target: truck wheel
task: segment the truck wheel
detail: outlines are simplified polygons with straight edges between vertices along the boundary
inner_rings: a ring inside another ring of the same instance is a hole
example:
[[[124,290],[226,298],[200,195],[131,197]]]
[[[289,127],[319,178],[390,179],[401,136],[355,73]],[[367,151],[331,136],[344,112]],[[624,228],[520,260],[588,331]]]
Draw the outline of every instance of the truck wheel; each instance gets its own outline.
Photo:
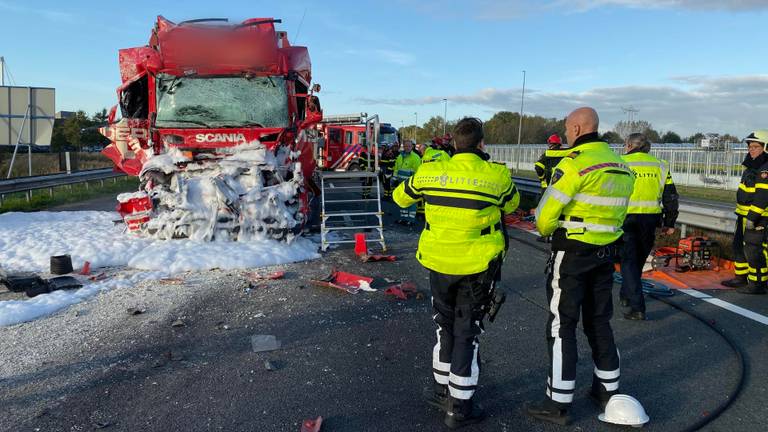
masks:
[[[359,165],[357,163],[353,163],[349,165],[347,169],[349,171],[359,171],[360,169]]]

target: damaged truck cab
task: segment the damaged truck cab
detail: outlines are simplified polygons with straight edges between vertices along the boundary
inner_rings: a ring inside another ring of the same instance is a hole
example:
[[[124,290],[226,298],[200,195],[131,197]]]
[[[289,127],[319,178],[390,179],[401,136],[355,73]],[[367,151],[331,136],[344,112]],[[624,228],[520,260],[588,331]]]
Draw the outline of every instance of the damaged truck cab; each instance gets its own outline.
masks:
[[[311,65],[307,47],[290,46],[286,32],[274,31],[275,18],[255,18],[234,25],[222,19],[204,19],[174,23],[159,16],[147,46],[119,50],[119,61],[122,84],[118,89],[120,120],[116,120],[117,106],[110,111],[109,124],[100,131],[112,141],[102,152],[114,162],[117,169],[141,179],[141,190],[137,193],[120,195],[118,209],[131,230],[162,239],[177,238],[242,240],[254,237],[289,238],[301,228],[309,211],[309,200],[317,189],[311,181],[315,167],[312,140],[307,134],[323,117],[316,95],[319,85],[311,86]]]

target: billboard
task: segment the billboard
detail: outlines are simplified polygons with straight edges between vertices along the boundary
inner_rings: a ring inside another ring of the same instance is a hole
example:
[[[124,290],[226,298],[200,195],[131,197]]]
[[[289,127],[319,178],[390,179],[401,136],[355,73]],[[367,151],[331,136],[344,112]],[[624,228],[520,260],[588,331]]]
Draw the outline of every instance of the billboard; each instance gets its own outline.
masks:
[[[53,128],[55,109],[55,88],[0,86],[0,145],[16,145],[21,130],[20,144],[25,145],[46,146],[50,145]]]

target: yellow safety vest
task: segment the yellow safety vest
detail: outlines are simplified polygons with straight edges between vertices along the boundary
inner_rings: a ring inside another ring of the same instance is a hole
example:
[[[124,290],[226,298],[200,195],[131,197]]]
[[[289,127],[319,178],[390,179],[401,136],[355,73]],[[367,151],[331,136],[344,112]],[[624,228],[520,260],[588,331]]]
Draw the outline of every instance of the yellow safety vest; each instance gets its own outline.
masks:
[[[665,186],[673,183],[668,163],[644,152],[636,152],[621,156],[626,164],[633,172],[635,176],[634,190],[629,200],[627,213],[631,214],[658,214],[662,213],[661,200]]]
[[[438,160],[445,160],[451,158],[445,151],[433,148],[434,147],[427,147],[424,152],[424,154],[422,157],[422,163],[435,161]]]
[[[475,153],[458,153],[449,159],[422,164],[414,175],[395,189],[393,199],[400,207],[407,207],[423,199],[425,204],[426,227],[421,234],[416,257],[423,266],[436,272],[453,275],[466,275],[479,273],[488,269],[488,263],[504,251],[505,241],[501,220],[502,212],[511,213],[518,207],[520,196],[505,165],[485,161]]]
[[[570,155],[562,159],[555,168],[551,181],[536,210],[536,226],[544,237],[564,228],[566,239],[599,246],[611,244],[623,235],[622,227],[627,211],[627,205],[633,190],[634,176],[619,156],[615,154],[606,142],[588,142],[575,147]]]
[[[411,176],[421,164],[421,158],[415,152],[411,151],[411,152],[398,155],[395,163],[393,176],[397,177],[404,178]]]

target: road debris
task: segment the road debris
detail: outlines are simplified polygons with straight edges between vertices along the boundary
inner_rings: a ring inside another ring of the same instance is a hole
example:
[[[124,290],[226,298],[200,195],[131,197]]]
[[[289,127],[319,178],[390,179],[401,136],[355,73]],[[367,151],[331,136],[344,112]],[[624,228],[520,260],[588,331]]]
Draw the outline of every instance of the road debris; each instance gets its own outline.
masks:
[[[283,279],[285,275],[285,271],[276,271],[266,275],[263,275],[257,272],[251,272],[244,274],[249,280],[254,281],[272,280]]]
[[[371,290],[370,285],[373,280],[373,278],[366,277],[350,273],[338,271],[334,269],[329,276],[318,280],[310,280],[311,283],[318,286],[335,288],[352,294],[356,294],[365,286],[367,291]]]
[[[301,427],[300,432],[320,432],[322,426],[323,416],[319,416],[315,419],[310,419],[304,420]]]
[[[411,294],[418,298],[418,294],[414,282],[407,281],[399,284],[388,287],[384,292],[387,295],[391,295],[399,299],[403,300],[407,300]]]
[[[184,280],[180,278],[163,278],[158,281],[162,284],[173,285],[179,285],[183,284]]]
[[[138,308],[132,307],[131,308],[127,308],[127,313],[132,316],[138,315],[142,314],[146,312],[146,309],[142,308]]]
[[[89,261],[85,261],[83,266],[80,272],[78,273],[81,275],[90,275],[90,263]]]
[[[186,323],[182,320],[181,319],[177,319],[170,325],[173,327],[177,328],[182,327],[186,327]]]
[[[381,255],[375,254],[369,255],[368,253],[364,253],[359,255],[358,256],[362,262],[371,262],[388,261],[393,262],[397,260],[397,257],[394,255]]]
[[[281,348],[281,342],[273,335],[252,335],[251,340],[252,348],[254,352],[260,352],[273,351]]]
[[[278,366],[276,364],[269,360],[265,360],[264,365],[266,370],[269,371],[276,371],[278,370]]]

